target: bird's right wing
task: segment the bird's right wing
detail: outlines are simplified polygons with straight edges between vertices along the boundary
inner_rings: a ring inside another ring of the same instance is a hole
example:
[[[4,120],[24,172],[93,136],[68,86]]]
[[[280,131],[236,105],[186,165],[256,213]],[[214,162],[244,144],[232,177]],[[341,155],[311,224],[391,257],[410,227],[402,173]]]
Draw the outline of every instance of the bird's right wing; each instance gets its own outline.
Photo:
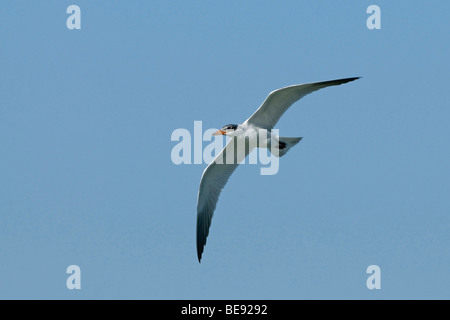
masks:
[[[271,130],[276,124],[280,118],[287,110],[290,106],[308,94],[323,88],[330,86],[335,86],[359,79],[359,77],[353,77],[355,78],[350,78],[327,81],[288,86],[271,92],[261,106],[257,110],[246,122],[260,128]]]
[[[197,214],[197,256],[200,263],[206,240],[208,236],[212,218],[221,192],[231,175],[242,161],[252,151],[247,147],[242,147],[242,139],[238,140],[235,136],[228,143],[218,156],[208,166],[203,173],[201,180],[198,197]]]

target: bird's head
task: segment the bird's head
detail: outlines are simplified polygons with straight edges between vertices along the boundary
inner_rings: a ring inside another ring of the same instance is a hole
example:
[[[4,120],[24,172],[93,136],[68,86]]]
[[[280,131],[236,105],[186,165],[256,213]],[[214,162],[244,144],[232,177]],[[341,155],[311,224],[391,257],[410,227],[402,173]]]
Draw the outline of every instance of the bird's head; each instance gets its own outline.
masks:
[[[237,131],[238,127],[238,125],[230,124],[228,125],[226,125],[221,129],[213,133],[212,135],[216,136],[217,135],[226,135],[231,136]]]

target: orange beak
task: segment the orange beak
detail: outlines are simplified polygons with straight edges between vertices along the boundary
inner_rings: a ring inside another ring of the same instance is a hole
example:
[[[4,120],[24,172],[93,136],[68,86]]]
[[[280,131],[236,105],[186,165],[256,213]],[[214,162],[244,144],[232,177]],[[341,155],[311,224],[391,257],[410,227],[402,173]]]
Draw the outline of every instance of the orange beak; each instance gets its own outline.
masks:
[[[215,132],[211,135],[215,136],[220,135],[225,135],[226,133],[226,132],[222,130],[219,130]]]

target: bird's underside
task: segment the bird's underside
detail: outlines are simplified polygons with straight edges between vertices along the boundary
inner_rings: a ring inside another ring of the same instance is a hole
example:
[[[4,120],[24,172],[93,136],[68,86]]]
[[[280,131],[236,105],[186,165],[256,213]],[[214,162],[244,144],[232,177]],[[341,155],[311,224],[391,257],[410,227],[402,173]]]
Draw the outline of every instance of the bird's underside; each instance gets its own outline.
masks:
[[[228,135],[233,137],[213,162],[210,163],[203,173],[200,184],[197,209],[197,256],[200,263],[209,232],[213,215],[221,192],[232,174],[238,166],[241,161],[248,155],[255,146],[251,143],[244,149],[236,150],[236,145],[248,138],[250,130],[262,130],[269,133],[274,127],[280,118],[289,108],[293,104],[308,94],[329,86],[335,86],[359,79],[358,77],[319,82],[303,84],[290,86],[271,92],[263,103],[250,118],[240,125],[228,125],[219,130],[216,134]],[[283,156],[290,148],[299,142],[302,138],[288,138],[276,137],[276,146],[279,150],[279,156]]]

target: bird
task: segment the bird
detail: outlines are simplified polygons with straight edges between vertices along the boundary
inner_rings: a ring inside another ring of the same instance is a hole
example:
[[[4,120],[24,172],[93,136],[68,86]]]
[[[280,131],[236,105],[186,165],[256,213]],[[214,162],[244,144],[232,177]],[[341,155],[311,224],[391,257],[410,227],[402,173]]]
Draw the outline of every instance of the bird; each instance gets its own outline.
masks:
[[[271,133],[273,129],[283,114],[296,102],[308,94],[327,87],[340,85],[360,79],[360,76],[341,79],[293,85],[272,91],[257,110],[242,124],[227,124],[211,135],[216,136],[227,136],[232,137],[228,143],[203,172],[200,183],[197,202],[197,217],[196,234],[197,256],[200,263],[217,203],[222,190],[237,167],[254,148],[268,148],[272,154],[278,157],[282,157],[294,146],[301,141],[301,137],[294,138],[280,137]],[[245,146],[238,150],[237,145]]]

